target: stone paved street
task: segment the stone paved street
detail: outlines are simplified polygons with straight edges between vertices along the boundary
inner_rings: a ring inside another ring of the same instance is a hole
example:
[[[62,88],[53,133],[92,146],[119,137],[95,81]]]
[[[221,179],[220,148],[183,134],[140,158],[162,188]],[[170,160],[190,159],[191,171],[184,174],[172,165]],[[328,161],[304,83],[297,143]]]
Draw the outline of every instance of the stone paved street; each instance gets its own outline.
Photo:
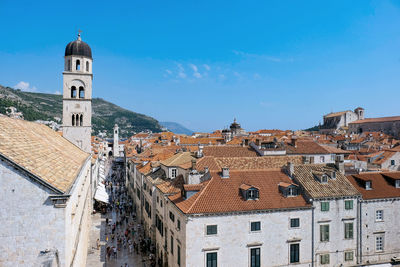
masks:
[[[98,213],[92,215],[92,224],[88,252],[87,262],[86,266],[91,267],[103,266],[106,267],[149,267],[150,263],[147,257],[142,257],[139,248],[136,253],[133,244],[140,244],[141,230],[133,218],[126,213],[125,208],[117,209],[118,204],[122,200],[124,204],[130,203],[123,195],[124,190],[122,173],[121,170],[115,170],[106,180],[112,182],[115,186],[107,188],[108,193],[113,197],[110,203],[113,207],[112,211],[107,212],[105,215]],[[107,247],[111,248],[115,247],[117,251],[116,258],[111,252],[107,257]],[[134,230],[135,234],[124,235],[127,229]],[[124,243],[124,236],[128,236],[132,241],[130,245],[126,237]],[[116,224],[114,234],[112,230],[114,224]],[[120,237],[120,243],[117,242],[118,237]],[[105,218],[108,218],[108,226]]]

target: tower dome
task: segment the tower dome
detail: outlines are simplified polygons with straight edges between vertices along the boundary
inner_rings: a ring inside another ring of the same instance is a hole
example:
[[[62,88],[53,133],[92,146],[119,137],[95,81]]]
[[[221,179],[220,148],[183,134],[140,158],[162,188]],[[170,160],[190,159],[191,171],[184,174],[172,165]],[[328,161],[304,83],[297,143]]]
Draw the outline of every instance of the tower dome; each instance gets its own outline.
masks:
[[[65,49],[65,56],[69,56],[73,55],[80,56],[88,57],[88,58],[92,59],[92,56],[91,49],[88,44],[82,41],[81,38],[80,34],[79,32],[77,40],[73,41],[69,43],[68,44]]]

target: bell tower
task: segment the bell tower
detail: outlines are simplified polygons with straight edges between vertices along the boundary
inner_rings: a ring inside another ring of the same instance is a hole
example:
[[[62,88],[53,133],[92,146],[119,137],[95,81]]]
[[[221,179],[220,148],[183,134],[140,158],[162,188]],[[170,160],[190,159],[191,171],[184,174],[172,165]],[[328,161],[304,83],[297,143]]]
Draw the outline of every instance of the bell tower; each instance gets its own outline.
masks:
[[[65,50],[63,80],[63,137],[65,138],[86,152],[91,153],[91,139],[92,95],[92,82],[93,78],[92,69],[92,55],[90,46],[82,41],[79,32],[77,40],[71,42],[67,45]]]

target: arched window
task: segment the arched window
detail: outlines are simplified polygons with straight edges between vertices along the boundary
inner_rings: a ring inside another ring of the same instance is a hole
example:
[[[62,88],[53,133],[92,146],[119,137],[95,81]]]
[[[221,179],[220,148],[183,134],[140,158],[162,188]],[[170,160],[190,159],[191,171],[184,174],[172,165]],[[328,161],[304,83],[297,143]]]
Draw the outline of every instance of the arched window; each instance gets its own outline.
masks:
[[[72,114],[72,126],[75,126],[75,114]]]
[[[81,70],[80,67],[80,60],[76,60],[76,70]]]
[[[79,88],[79,98],[84,98],[85,96],[84,89],[81,85]]]
[[[71,89],[71,98],[76,98],[77,94],[77,91],[75,86],[72,86]]]
[[[86,65],[86,71],[89,72],[89,62],[87,60]]]
[[[81,113],[80,118],[79,126],[83,126],[83,116]]]
[[[67,65],[67,70],[70,71],[71,71],[71,61],[69,58]]]

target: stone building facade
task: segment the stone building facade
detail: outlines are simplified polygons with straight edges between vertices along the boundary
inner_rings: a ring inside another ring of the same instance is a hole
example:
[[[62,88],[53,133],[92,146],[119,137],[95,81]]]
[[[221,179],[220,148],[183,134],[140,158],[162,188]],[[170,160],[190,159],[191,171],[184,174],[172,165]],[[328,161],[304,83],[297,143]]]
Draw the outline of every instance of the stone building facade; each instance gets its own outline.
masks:
[[[365,119],[364,118],[364,109],[360,107],[358,107],[353,111],[349,110],[345,111],[337,112],[330,113],[323,116],[323,124],[321,128],[321,132],[328,133],[334,132],[341,129],[346,129],[349,125],[349,123],[359,120]]]
[[[51,252],[55,266],[84,266],[86,261],[88,238],[90,223],[90,213],[92,205],[91,168],[90,154],[87,154],[46,126],[26,121],[0,117],[0,182],[2,186],[0,201],[2,208],[0,212],[0,235],[3,241],[0,247],[0,266],[34,266],[43,255]]]
[[[382,132],[386,134],[391,135],[397,138],[400,138],[400,116],[395,116],[391,117],[370,118],[358,120],[353,122],[349,124],[349,132],[352,133],[375,132]]]

